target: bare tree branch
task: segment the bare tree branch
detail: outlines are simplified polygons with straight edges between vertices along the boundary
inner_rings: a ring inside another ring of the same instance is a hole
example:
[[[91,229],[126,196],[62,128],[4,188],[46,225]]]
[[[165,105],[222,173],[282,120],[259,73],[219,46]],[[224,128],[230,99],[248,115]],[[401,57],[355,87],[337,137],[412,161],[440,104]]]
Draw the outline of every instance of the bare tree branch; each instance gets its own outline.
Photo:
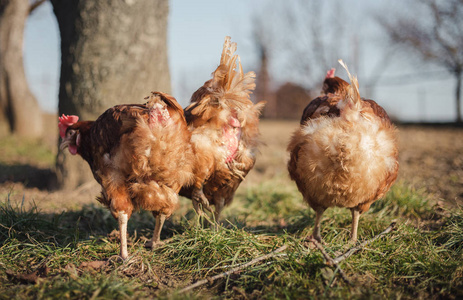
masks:
[[[29,14],[30,14],[38,7],[46,1],[47,0],[38,0],[34,2],[30,5],[29,10]]]
[[[419,54],[424,61],[430,61],[438,64],[446,68],[454,77],[457,83],[455,93],[456,112],[457,114],[456,122],[463,122],[461,114],[461,78],[463,70],[463,29],[463,0],[449,0],[445,1],[431,0],[425,1],[414,1],[412,8],[417,17],[411,20],[409,15],[398,13],[394,15],[394,19],[390,20],[381,15],[377,15],[378,23],[382,26],[392,42],[401,46],[407,50],[411,50]]]
[[[345,35],[346,17],[344,10],[344,2],[336,0],[331,0],[327,3],[314,1],[299,0],[286,3],[278,2],[272,2],[271,10],[265,8],[257,17],[261,19],[257,25],[263,29],[264,34],[268,36],[267,41],[272,41],[272,45],[267,45],[273,57],[279,57],[280,62],[285,60],[285,64],[277,73],[284,76],[286,80],[300,85],[309,88],[320,83],[327,69],[331,68],[339,58],[348,56],[352,48],[343,46],[349,44],[350,35]],[[272,17],[268,17],[272,11]]]
[[[323,246],[315,239],[311,237],[307,240],[313,243],[320,251],[324,257],[327,263],[325,263],[329,266],[335,266],[339,272],[339,273],[344,281],[350,285],[353,285],[351,281],[349,280],[347,276],[337,263],[335,262],[334,261],[325,250]]]
[[[332,262],[335,265],[339,264],[342,261],[346,259],[362,248],[383,236],[389,233],[395,229],[396,227],[396,222],[393,222],[382,232],[371,239],[363,242],[357,246],[351,248],[343,254],[333,259]]]
[[[318,241],[311,237],[307,240],[313,243],[322,254],[326,261],[326,265],[331,266],[335,266],[339,273],[342,279],[348,284],[353,285],[339,265],[339,263],[346,259],[352,255],[359,250],[366,246],[367,244],[371,243],[379,238],[395,229],[396,224],[397,223],[393,222],[382,232],[371,239],[364,242],[355,247],[351,248],[343,254],[333,259],[329,255],[324,248]]]
[[[287,247],[287,245],[283,245],[283,246],[265,255],[256,258],[247,263],[244,264],[217,275],[198,281],[193,284],[186,287],[181,290],[180,289],[180,293],[183,293],[190,290],[208,283],[211,283],[219,279],[224,278],[232,274],[237,273],[246,268],[261,261],[268,259],[275,256],[280,252],[284,251]]]

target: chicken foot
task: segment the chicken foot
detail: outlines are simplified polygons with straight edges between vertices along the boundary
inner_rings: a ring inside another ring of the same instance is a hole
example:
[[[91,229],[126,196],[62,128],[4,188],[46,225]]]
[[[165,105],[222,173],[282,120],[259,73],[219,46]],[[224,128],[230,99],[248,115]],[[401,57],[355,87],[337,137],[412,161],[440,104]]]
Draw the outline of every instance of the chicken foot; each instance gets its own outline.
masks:
[[[325,210],[326,209],[320,208],[315,211],[316,213],[315,223],[314,226],[312,234],[313,235],[307,236],[306,240],[310,240],[312,238],[316,240],[321,243],[322,241],[321,235],[320,232],[320,225],[322,216]]]
[[[162,214],[157,214],[153,212],[153,214],[155,218],[155,226],[152,239],[145,244],[145,247],[148,248],[154,249],[164,244],[160,239],[160,234],[164,223],[166,219],[166,215]]]
[[[212,213],[212,210],[209,204],[209,201],[204,194],[202,186],[201,188],[194,188],[192,192],[192,203],[194,208],[196,212],[199,216],[204,216],[204,210],[202,209],[207,209],[208,211]]]
[[[322,241],[321,235],[320,232],[320,228],[321,218],[325,210],[326,209],[320,209],[316,210],[316,215],[315,222],[313,230],[312,235],[306,237],[308,238],[305,239],[309,240],[312,238],[316,240],[321,243]],[[352,219],[352,224],[350,238],[350,242],[355,243],[357,240],[358,230],[358,226],[360,215],[360,211],[357,209],[353,208],[351,209]]]
[[[219,198],[219,199],[215,201],[214,217],[215,225],[216,230],[218,230],[219,224],[219,218],[222,210],[225,204],[225,199],[222,197]]]

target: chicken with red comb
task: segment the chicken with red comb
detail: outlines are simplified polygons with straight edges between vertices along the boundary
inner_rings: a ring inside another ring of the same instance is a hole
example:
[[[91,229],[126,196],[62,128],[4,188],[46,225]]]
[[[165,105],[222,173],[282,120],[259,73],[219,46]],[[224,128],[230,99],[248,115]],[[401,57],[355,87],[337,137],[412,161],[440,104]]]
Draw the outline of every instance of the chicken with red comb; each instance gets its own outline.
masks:
[[[311,101],[305,109],[299,127],[294,133],[288,146],[290,157],[288,168],[291,178],[295,182],[304,199],[316,213],[312,237],[321,242],[320,226],[322,215],[327,208],[336,206],[350,209],[352,214],[351,241],[356,241],[360,215],[368,210],[371,204],[385,195],[397,177],[399,164],[398,159],[397,130],[390,120],[385,110],[374,101],[360,97],[357,78],[350,75],[345,65],[340,61],[348,73],[351,84],[334,75],[334,69],[327,72],[321,96]]]
[[[335,73],[336,69],[334,68],[333,68],[328,71],[327,72],[325,79],[326,78],[333,78],[335,77]]]
[[[59,126],[59,131],[61,138],[64,138],[67,128],[72,125],[78,122],[79,118],[78,116],[72,115],[71,116],[65,115],[63,114],[60,118],[59,116],[59,121],[58,128]]]
[[[164,222],[178,206],[178,193],[181,187],[191,185],[194,179],[193,175],[194,155],[190,141],[191,136],[181,107],[172,96],[153,91],[146,104],[138,104],[117,105],[107,110],[95,121],[79,121],[76,116],[63,116],[59,118],[59,127],[62,140],[61,149],[68,148],[71,154],[79,154],[89,165],[95,178],[102,187],[101,195],[97,200],[109,208],[113,216],[119,222],[121,247],[120,254],[123,259],[128,258],[127,241],[127,223],[133,211],[139,209],[151,211],[156,219],[153,237],[145,246],[152,248],[160,244],[160,233]]]

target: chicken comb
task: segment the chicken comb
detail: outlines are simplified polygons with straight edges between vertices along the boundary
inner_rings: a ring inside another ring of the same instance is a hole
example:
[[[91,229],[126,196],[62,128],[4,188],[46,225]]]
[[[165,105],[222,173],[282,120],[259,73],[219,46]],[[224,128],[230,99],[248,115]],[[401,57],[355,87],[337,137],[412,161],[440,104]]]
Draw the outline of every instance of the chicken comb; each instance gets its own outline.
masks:
[[[59,131],[61,138],[64,138],[66,133],[67,128],[72,125],[76,123],[79,119],[79,117],[74,115],[69,115],[71,116],[65,115],[63,114],[60,118],[59,116],[59,121],[58,128],[59,126]]]
[[[335,77],[335,73],[336,69],[334,68],[333,68],[328,71],[327,72],[325,79],[326,78],[333,78]]]
[[[360,102],[360,97],[358,80],[356,76],[351,75],[346,64],[344,63],[342,59],[337,60],[346,71],[348,75],[349,79],[351,83],[350,85],[352,89],[352,93],[349,93],[350,97],[353,102],[353,104],[357,106]]]

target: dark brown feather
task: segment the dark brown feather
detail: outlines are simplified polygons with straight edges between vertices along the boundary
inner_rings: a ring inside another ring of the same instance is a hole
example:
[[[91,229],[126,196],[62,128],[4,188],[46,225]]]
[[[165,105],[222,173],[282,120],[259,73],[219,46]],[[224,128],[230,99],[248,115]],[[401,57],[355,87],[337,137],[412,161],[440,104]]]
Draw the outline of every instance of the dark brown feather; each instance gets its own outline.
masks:
[[[301,125],[306,123],[308,120],[320,117],[321,116],[339,117],[340,111],[336,104],[342,99],[338,96],[332,94],[328,96],[324,96],[316,98],[309,103],[304,110],[300,122]]]
[[[362,99],[364,102],[363,108],[364,106],[364,110],[370,109],[373,114],[382,119],[388,122],[390,122],[391,121],[386,111],[379,105],[373,100],[367,99]]]
[[[345,94],[345,90],[349,87],[349,83],[338,77],[331,77],[333,78],[327,77],[329,78],[325,78],[322,89],[322,95],[332,94],[343,95]]]

